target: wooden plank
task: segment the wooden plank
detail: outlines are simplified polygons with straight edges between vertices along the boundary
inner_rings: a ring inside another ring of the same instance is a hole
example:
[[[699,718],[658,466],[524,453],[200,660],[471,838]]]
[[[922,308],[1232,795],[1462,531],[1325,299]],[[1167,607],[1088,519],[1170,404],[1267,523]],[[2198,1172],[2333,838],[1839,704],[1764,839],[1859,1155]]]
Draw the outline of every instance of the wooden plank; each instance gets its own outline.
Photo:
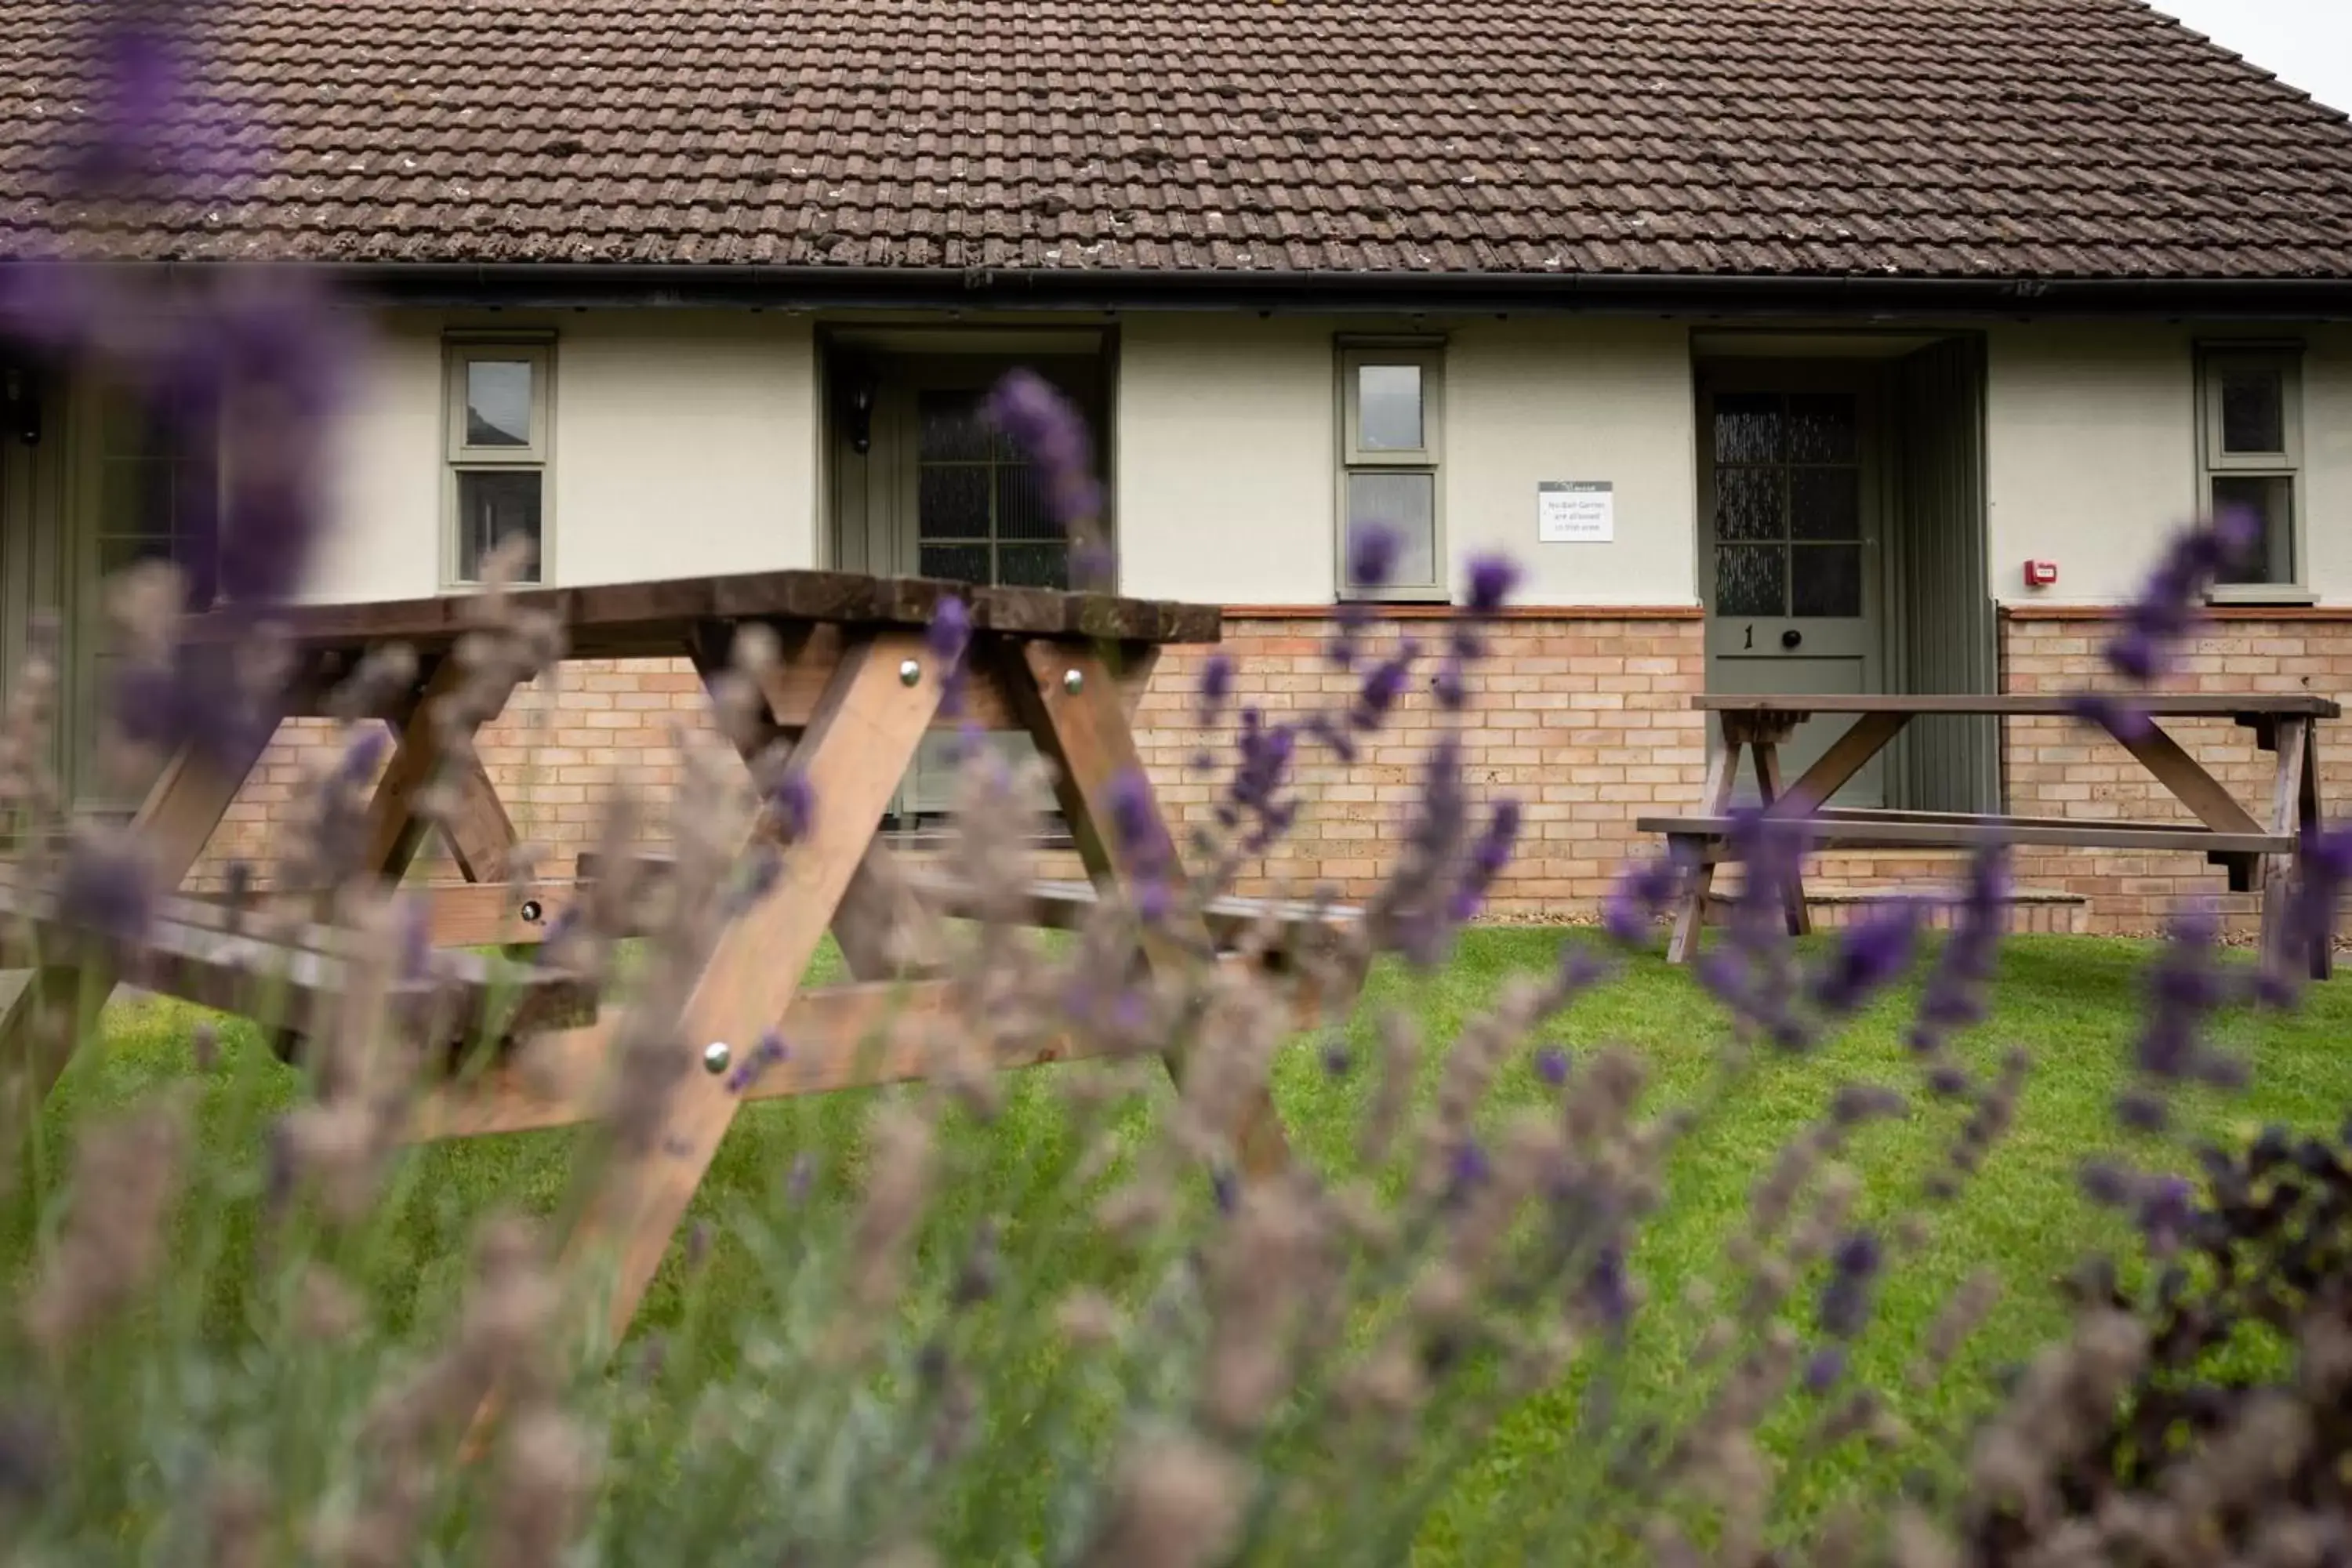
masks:
[[[1970,847],[1998,843],[2247,855],[2274,854],[2292,847],[2292,837],[2266,833],[2222,834],[2200,826],[2087,822],[2061,826],[2019,825],[1997,818],[1946,823],[1813,818],[1810,841],[1814,848],[1929,847]],[[1709,838],[1727,838],[1738,824],[1730,816],[1694,816],[1638,817],[1638,832]]]
[[[700,1066],[705,1044],[718,1040],[745,1051],[786,1016],[808,965],[940,700],[942,689],[935,675],[902,685],[898,665],[922,652],[919,633],[885,632],[844,650],[826,704],[815,716],[793,754],[817,805],[811,832],[784,849],[778,887],[728,926],[709,956],[672,1037],[687,1058],[670,1094],[656,1154],[633,1167],[624,1161],[598,1191],[567,1247],[567,1258],[614,1247],[616,1271],[606,1316],[614,1343],[623,1336],[741,1100]]]
[[[133,818],[131,831],[146,857],[155,887],[175,889],[199,858],[219,823],[275,734],[278,726],[267,710],[249,736],[238,738],[234,751],[217,735],[211,750],[185,750],[167,762]],[[37,1104],[46,1097],[79,1042],[88,1037],[118,980],[102,953],[94,953],[84,966],[49,963],[38,966],[0,1012],[0,1075],[20,1063],[26,1103]],[[289,684],[299,695],[310,689],[310,671],[300,670]]]
[[[1783,815],[1806,816],[1821,808],[1893,740],[1913,715],[1897,710],[1864,712],[1820,755],[1775,803],[1774,807]]]
[[[1692,698],[1693,708],[1710,712],[1786,715],[1902,713],[1914,716],[1941,714],[2013,716],[2074,716],[2080,696],[2060,693],[1939,694],[1750,694],[1708,693]],[[2158,693],[2127,697],[2133,710],[2154,718],[2204,717],[2237,720],[2240,716],[2288,715],[2330,719],[2341,716],[2339,705],[2333,700],[2309,693]]]
[[[1100,655],[1086,646],[1032,640],[999,651],[1006,687],[1034,739],[1053,767],[1056,797],[1089,875],[1099,884],[1132,881],[1145,871],[1145,857],[1180,876],[1182,863],[1139,758],[1115,677]],[[1291,1155],[1269,1092],[1260,1086],[1232,1131],[1242,1170],[1252,1177],[1272,1176],[1288,1168]],[[1162,927],[1147,927],[1140,934],[1145,957],[1157,969],[1179,968],[1214,951],[1206,925],[1196,916],[1179,910]],[[1144,842],[1126,844],[1110,829],[1113,791],[1129,780],[1145,801]],[[1185,1061],[1173,1056],[1167,1064],[1179,1083],[1184,1083]]]
[[[562,588],[521,589],[506,595],[514,612],[549,616],[566,628],[575,658],[613,657],[615,647],[681,648],[695,624],[710,621],[818,622],[865,627],[920,628],[930,625],[943,598],[962,599],[975,630],[1029,636],[1148,644],[1206,644],[1221,637],[1221,611],[1214,606],[1033,589],[982,586],[942,581],[808,571],[787,571]],[[348,648],[389,639],[411,643],[421,653],[445,650],[471,626],[467,595],[350,605],[289,606],[272,616],[298,647]],[[226,613],[192,618],[184,634],[189,641],[228,640],[250,635],[247,620]]]
[[[2317,832],[2325,826],[2318,754],[2319,739],[2315,724],[2305,738],[2300,767],[2296,822],[2300,850],[2300,835],[2305,831]],[[2332,977],[2334,959],[2333,921],[2324,921],[2314,934],[2308,957],[2310,975],[2315,980],[2325,981]]]
[[[436,780],[445,761],[440,722],[443,708],[472,676],[454,656],[438,659],[400,725],[393,754],[385,764],[370,804],[368,842],[362,867],[394,883],[409,870],[431,826],[413,809],[415,796]],[[493,786],[477,759],[468,757],[451,774],[456,807],[448,826],[453,853],[469,882],[503,881],[517,836]],[[509,684],[496,706],[502,709],[513,688]]]
[[[1784,922],[1790,936],[1810,935],[1812,923],[1803,890],[1801,864],[1790,867],[1788,880],[1781,889]],[[1753,747],[1761,803],[1768,811],[1783,801],[1776,742],[1762,742]],[[1848,737],[1862,727],[1879,721],[1880,716],[1866,716],[1848,731]],[[1811,779],[1814,770],[1809,770],[1806,778]]]
[[[1690,868],[1689,882],[1671,931],[1666,955],[1669,963],[1681,964],[1695,952],[1699,942],[1714,875],[1713,860],[1702,858]],[[1725,723],[1723,742],[1711,760],[1702,795],[1702,809],[1712,816],[1728,810],[1736,786],[1740,752],[1746,741],[1730,723]]]
[[[219,916],[210,906],[171,901],[135,935],[86,930],[59,918],[53,895],[13,884],[0,887],[0,953],[21,960],[46,953],[102,958],[110,969],[143,988],[242,1016],[274,1001],[278,1010],[270,1020],[300,1036],[336,1026],[358,955],[357,933],[295,930],[313,942],[275,940],[173,917],[192,911]],[[572,1026],[596,1018],[598,983],[589,977],[453,952],[436,955],[431,973],[388,986],[387,999],[397,1011],[429,1028],[429,1044],[465,1045],[487,1018],[506,1040],[538,1028]]]
[[[736,1092],[746,1102],[919,1080],[935,1074],[941,1065],[928,1053],[919,1026],[952,1011],[959,1002],[958,984],[941,978],[911,981],[862,982],[820,988],[795,998],[778,1032],[791,1046],[783,1061],[765,1065]],[[529,1045],[529,1059],[509,1058],[469,1079],[445,1084],[419,1100],[404,1135],[413,1143],[580,1125],[599,1115],[604,1076],[611,1068],[610,1020],[583,1028],[541,1036]],[[1043,1038],[1016,1041],[994,1056],[989,1070],[1007,1070],[1090,1058],[1100,1044],[1058,1029]]]
[[[2263,830],[2251,813],[2168,732],[2151,721],[2135,730],[2118,730],[2112,724],[2102,726],[2161,784],[2207,826],[2218,832],[2242,834]],[[2300,731],[2300,721],[2282,717],[2278,724]]]
[[[2263,890],[2261,947],[2265,962],[2276,965],[2275,973],[2287,973],[2297,959],[2287,943],[2294,914],[2294,871],[2300,847],[2299,836],[2296,851],[2267,857],[2262,866]],[[2310,721],[2282,718],[2274,721],[2273,737],[2275,766],[2270,816],[2273,830],[2288,836],[2297,836],[2303,773]]]
[[[1308,902],[1223,896],[1208,901],[1201,910],[1217,948],[1228,951],[1269,920],[1284,930],[1286,940],[1310,929],[1354,923],[1364,918],[1361,909],[1338,905],[1319,907]],[[1046,929],[1073,930],[1080,926],[1101,903],[1101,890],[1090,883],[1046,879],[1031,882],[1021,890],[1021,923]],[[982,903],[975,889],[951,875],[928,868],[909,868],[905,874],[911,890],[953,918],[975,918]]]

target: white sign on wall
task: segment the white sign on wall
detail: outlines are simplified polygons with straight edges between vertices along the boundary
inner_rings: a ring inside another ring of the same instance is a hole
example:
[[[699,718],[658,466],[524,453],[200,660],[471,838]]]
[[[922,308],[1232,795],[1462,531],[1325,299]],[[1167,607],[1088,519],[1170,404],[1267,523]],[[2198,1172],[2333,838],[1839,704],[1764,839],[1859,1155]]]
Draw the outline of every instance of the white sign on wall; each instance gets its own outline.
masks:
[[[1538,483],[1538,542],[1607,542],[1613,540],[1614,525],[1613,483],[1607,481],[1542,481]]]

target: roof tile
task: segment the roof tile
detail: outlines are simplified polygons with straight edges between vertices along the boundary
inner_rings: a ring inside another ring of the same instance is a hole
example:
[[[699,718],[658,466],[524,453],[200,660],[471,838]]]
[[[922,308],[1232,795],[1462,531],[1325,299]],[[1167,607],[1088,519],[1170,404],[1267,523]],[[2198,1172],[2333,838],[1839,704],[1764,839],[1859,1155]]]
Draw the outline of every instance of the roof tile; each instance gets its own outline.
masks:
[[[0,252],[80,236],[132,257],[477,262],[509,259],[1182,270],[1639,272],[1916,276],[2352,277],[2352,124],[2132,0],[1454,0],[1435,28],[1429,0],[1295,0],[1247,6],[1188,0],[211,0],[205,15],[210,125],[255,173],[130,222],[71,196],[61,136],[89,112],[86,0],[14,0],[0,8]]]

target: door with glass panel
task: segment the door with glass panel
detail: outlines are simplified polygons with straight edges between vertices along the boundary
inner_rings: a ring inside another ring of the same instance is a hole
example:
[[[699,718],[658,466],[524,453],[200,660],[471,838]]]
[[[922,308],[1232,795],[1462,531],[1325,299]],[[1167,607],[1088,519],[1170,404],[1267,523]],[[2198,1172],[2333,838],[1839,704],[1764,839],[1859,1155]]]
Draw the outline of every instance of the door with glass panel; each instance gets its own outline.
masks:
[[[1709,690],[1722,693],[1853,694],[1880,689],[1881,651],[1879,415],[1871,372],[1862,365],[1739,365],[1705,367],[1700,375],[1700,498]],[[1779,756],[1783,782],[1793,780],[1853,721],[1831,715],[1804,724]],[[1885,803],[1882,762],[1875,758],[1832,798],[1841,806],[1878,806]],[[1756,795],[1752,772],[1739,785],[1743,799]]]
[[[183,573],[188,610],[200,610],[214,603],[221,494],[218,426],[189,408],[156,409],[112,386],[92,381],[78,389],[72,423],[74,470],[70,563],[75,608],[68,634],[75,696],[68,765],[79,808],[104,814],[128,813],[136,807],[151,778],[103,778],[98,767],[101,714],[119,663],[105,603],[110,582],[134,566],[150,560],[174,563]]]
[[[1070,545],[1061,524],[1049,511],[1045,482],[1024,451],[983,418],[981,407],[989,389],[1013,363],[976,357],[968,363],[937,362],[911,372],[897,391],[901,454],[899,570],[912,574],[989,585],[1067,589],[1071,584]],[[936,733],[926,742],[901,793],[901,820],[936,816],[952,805],[954,736]],[[1025,361],[1025,367],[1048,379],[1087,416],[1100,449],[1099,376],[1091,359]],[[1023,735],[998,735],[990,741],[1017,760],[1034,756],[1034,744]],[[1039,808],[1051,807],[1050,792],[1039,791]]]

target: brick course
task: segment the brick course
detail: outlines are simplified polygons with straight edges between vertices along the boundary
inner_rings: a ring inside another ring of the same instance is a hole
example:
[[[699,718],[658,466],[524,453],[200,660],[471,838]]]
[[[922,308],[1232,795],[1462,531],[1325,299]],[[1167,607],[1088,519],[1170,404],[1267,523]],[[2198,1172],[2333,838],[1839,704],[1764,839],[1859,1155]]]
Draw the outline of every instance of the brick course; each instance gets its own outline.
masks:
[[[1526,920],[1590,910],[1623,861],[1644,848],[1632,825],[1641,812],[1694,801],[1704,781],[1704,727],[1688,700],[1705,683],[1702,623],[1667,613],[1518,616],[1486,628],[1489,653],[1470,676],[1465,753],[1471,796],[1480,815],[1497,798],[1517,797],[1524,810],[1520,851],[1489,903],[1496,917]],[[593,837],[601,804],[616,785],[640,791],[658,818],[681,774],[680,734],[713,735],[695,676],[684,660],[633,660],[568,665],[559,690],[526,689],[480,736],[478,747],[524,838],[548,846],[559,868]],[[1383,618],[1362,637],[1362,660],[1384,658],[1408,636],[1425,649],[1414,686],[1350,763],[1312,741],[1301,745],[1295,774],[1301,808],[1296,826],[1270,857],[1244,868],[1241,890],[1264,893],[1329,883],[1349,898],[1367,895],[1390,860],[1443,715],[1428,686],[1448,626],[1420,616]],[[1194,694],[1205,648],[1168,649],[1137,714],[1139,746],[1170,812],[1185,822],[1211,820],[1231,762],[1239,708],[1252,704],[1277,722],[1349,702],[1360,677],[1334,668],[1326,650],[1337,626],[1327,617],[1230,615],[1222,647],[1235,664],[1235,710],[1213,731],[1197,724]],[[216,835],[197,879],[215,883],[233,857],[264,861],[270,832],[298,820],[304,781],[333,763],[337,742],[323,721],[289,723]],[[455,871],[436,847],[421,859],[415,876],[446,879]],[[1218,770],[1205,776],[1192,764],[1206,748]]]
[[[1703,623],[1669,615],[1565,613],[1513,617],[1487,629],[1490,654],[1471,677],[1465,747],[1471,796],[1480,814],[1505,795],[1520,800],[1525,817],[1519,851],[1488,904],[1496,919],[1536,920],[1589,915],[1627,858],[1655,850],[1633,829],[1642,812],[1693,805],[1704,783],[1705,728],[1687,700],[1704,687]],[[549,846],[559,872],[593,835],[603,802],[616,786],[639,791],[659,820],[682,771],[681,734],[715,740],[694,673],[681,659],[572,664],[559,691],[527,690],[480,736],[480,751],[525,838]],[[1363,663],[1387,657],[1409,635],[1425,649],[1418,679],[1385,727],[1345,763],[1317,742],[1301,745],[1295,774],[1300,817],[1273,855],[1242,868],[1240,890],[1265,894],[1328,884],[1350,899],[1369,894],[1390,863],[1443,714],[1428,689],[1447,625],[1412,616],[1383,619],[1363,637]],[[2252,895],[2228,895],[2219,873],[2195,856],[2037,848],[2016,857],[2021,885],[2084,896],[2087,908],[2049,915],[2046,928],[2147,933],[2190,898],[2214,898],[2233,931],[2251,932],[2256,911]],[[2063,720],[2021,720],[2007,725],[2002,752],[2009,810],[2022,814],[2191,820],[2120,748]],[[2352,690],[2352,617],[2283,615],[2221,621],[2195,643],[2174,683],[2182,689]],[[1169,811],[1185,823],[1212,819],[1233,758],[1234,715],[1211,731],[1197,725],[1193,694],[1207,649],[1168,649],[1137,715],[1139,745]],[[1227,617],[1223,651],[1235,662],[1235,709],[1254,704],[1277,721],[1349,701],[1360,678],[1330,664],[1328,618],[1239,612]],[[215,883],[231,857],[265,859],[269,833],[297,818],[305,782],[335,758],[334,734],[322,721],[290,723],[216,836],[197,878]],[[2097,651],[2112,623],[2091,615],[2002,618],[2000,668],[2007,690],[2074,690],[2103,682]],[[2226,722],[2177,721],[2170,730],[2258,814],[2269,800],[2271,759]],[[1958,869],[1851,858],[1816,868],[1818,887],[1946,879]],[[2328,726],[2320,750],[2325,799],[2352,800],[2352,755]],[[437,847],[420,860],[419,878],[456,875]],[[1044,871],[1072,875],[1070,857],[1046,856]],[[1204,748],[1217,759],[1212,776],[1192,767]]]
[[[2194,817],[2115,742],[2074,721],[2037,718],[2008,722],[2002,761],[2010,810],[2021,814],[2194,822]],[[2258,921],[2257,894],[2228,894],[2223,874],[2198,855],[2042,848],[2018,853],[2015,868],[2019,881],[2082,893],[2091,900],[2084,929],[2119,935],[2161,931],[2170,913],[2199,899],[2212,900],[2232,931],[2250,935]],[[2352,619],[2323,612],[2253,616],[2233,611],[2194,640],[2167,687],[2182,691],[2249,690],[2316,694],[2342,700],[2352,686]],[[2105,617],[2004,616],[2000,634],[2003,689],[2025,693],[2112,687],[2098,651],[2116,627]],[[2274,758],[2255,749],[2251,732],[2222,721],[2167,721],[2166,729],[2262,820],[2270,811]],[[2352,790],[2352,752],[2344,747],[2340,725],[2322,724],[2319,732],[2323,808],[2334,813]]]

